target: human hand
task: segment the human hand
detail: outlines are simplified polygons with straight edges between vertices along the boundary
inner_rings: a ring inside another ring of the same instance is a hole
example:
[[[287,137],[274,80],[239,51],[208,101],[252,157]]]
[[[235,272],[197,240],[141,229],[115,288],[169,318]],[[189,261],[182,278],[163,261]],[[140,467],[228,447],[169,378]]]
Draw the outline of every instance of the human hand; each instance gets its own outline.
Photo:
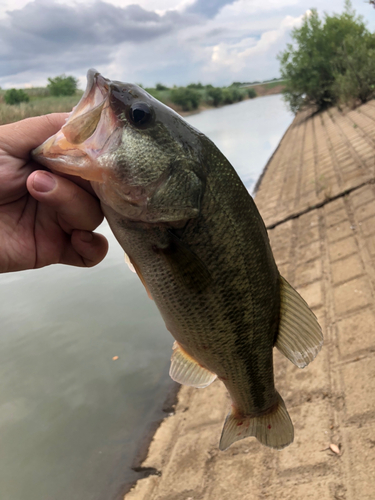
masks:
[[[105,256],[108,249],[108,243],[104,236],[92,232],[104,220],[99,201],[94,194],[89,183],[78,178],[66,178],[40,169],[40,165],[31,160],[30,152],[49,137],[57,132],[65,122],[67,113],[56,113],[27,119],[11,124],[0,126],[0,272],[6,272],[37,268],[57,263],[86,267],[97,265]]]

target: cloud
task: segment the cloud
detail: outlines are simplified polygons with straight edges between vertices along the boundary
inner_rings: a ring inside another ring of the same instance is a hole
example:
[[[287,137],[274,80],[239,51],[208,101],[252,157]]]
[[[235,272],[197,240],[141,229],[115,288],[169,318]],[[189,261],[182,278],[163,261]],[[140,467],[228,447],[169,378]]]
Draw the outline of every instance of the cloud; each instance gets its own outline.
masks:
[[[298,26],[302,23],[303,15],[294,18],[291,16],[286,16],[278,25],[277,29],[265,31],[258,37],[252,37],[242,38],[238,43],[228,43],[222,42],[208,49],[211,53],[210,61],[205,68],[205,72],[215,78],[224,73],[230,73],[233,78],[243,75],[251,68],[257,67],[258,69],[267,67],[271,61],[273,63],[280,48],[285,46],[287,39],[292,28]]]
[[[237,0],[196,0],[195,2],[186,8],[186,12],[188,12],[201,15],[208,18],[214,18],[218,12],[226,5],[234,3]]]
[[[126,42],[145,44],[151,40],[164,36],[181,26],[185,26],[193,21],[193,17],[182,16],[176,11],[167,12],[162,16],[153,11],[148,11],[136,4],[121,8],[99,0],[92,4],[63,5],[56,2],[37,0],[28,4],[22,9],[10,11],[6,19],[0,20],[0,29],[2,41],[0,48],[0,71],[3,76],[15,74],[33,68],[41,69],[49,67],[52,71],[57,66],[62,67],[62,60],[67,71],[94,63],[99,64],[110,59],[114,46]]]
[[[1,10],[1,1],[9,6],[8,13],[0,18],[0,85],[7,87],[26,84],[45,85],[48,77],[63,73],[71,74],[83,81],[88,68],[93,66],[110,78],[127,81],[141,82],[149,87],[159,81],[168,85],[185,85],[193,80],[218,85],[230,84],[233,80],[246,81],[273,78],[279,74],[279,63],[276,58],[290,40],[290,31],[311,5],[311,0],[34,0],[0,0],[0,15],[5,9]],[[313,0],[319,11],[343,12],[343,0]],[[357,12],[364,14],[371,30],[375,29],[375,10],[359,0],[354,1]]]

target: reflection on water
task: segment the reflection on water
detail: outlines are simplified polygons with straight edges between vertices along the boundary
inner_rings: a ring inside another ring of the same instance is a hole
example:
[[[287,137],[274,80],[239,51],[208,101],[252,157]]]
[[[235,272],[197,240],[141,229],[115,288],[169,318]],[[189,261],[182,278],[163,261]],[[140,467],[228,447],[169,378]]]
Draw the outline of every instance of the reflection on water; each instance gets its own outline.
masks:
[[[110,251],[105,261],[92,270],[54,266],[40,270],[0,275],[0,313],[1,317],[0,358],[0,500],[112,500],[120,498],[121,487],[136,475],[129,469],[139,441],[152,422],[161,416],[161,405],[171,384],[168,375],[172,338],[166,330],[153,302],[149,300],[137,277],[124,264],[123,254],[105,222],[100,228],[110,241]],[[189,117],[188,121],[207,134],[231,160],[250,190],[291,119],[278,95],[230,106]]]

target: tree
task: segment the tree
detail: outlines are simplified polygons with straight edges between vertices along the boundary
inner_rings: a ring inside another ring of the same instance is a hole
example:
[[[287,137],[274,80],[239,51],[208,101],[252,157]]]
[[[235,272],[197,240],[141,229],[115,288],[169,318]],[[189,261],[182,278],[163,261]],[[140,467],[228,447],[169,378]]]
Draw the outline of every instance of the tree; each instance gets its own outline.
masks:
[[[197,83],[192,83],[187,85],[187,88],[197,89],[199,90],[204,88],[204,86],[199,82]]]
[[[165,90],[169,90],[170,89],[166,86],[160,83],[157,83],[155,88],[157,88],[155,89],[161,91]]]
[[[67,96],[75,94],[78,86],[78,80],[72,76],[66,76],[64,74],[53,78],[47,78],[50,83],[46,86],[49,90],[51,95],[56,96]]]
[[[292,111],[297,112],[302,106],[311,104],[320,109],[338,102],[342,98],[339,94],[339,87],[336,82],[347,74],[347,78],[353,78],[351,67],[356,52],[370,50],[372,35],[366,28],[362,18],[352,9],[350,1],[346,0],[344,12],[340,15],[335,14],[331,16],[325,14],[324,19],[320,19],[315,9],[305,16],[301,27],[292,31],[293,44],[288,44],[286,50],[278,56],[280,61],[282,78],[286,80],[286,88],[283,94]]]
[[[29,102],[29,96],[21,89],[17,89],[13,88],[8,90],[7,90],[4,95],[4,99],[6,104],[11,105],[20,104],[18,103],[25,102]]]
[[[188,111],[193,110],[198,108],[201,98],[200,92],[192,88],[180,87],[172,89],[170,98],[172,102],[176,104],[181,106],[184,111]]]
[[[358,101],[365,103],[375,95],[375,36],[370,34],[365,34],[359,44],[355,37],[350,36],[346,38],[339,52],[346,70],[344,72],[334,72],[335,80],[333,87],[333,92],[337,103],[354,104]]]
[[[222,88],[218,87],[212,87],[211,85],[210,89],[207,85],[208,91],[207,89],[207,94],[210,100],[215,107],[219,106],[223,101],[223,92]]]

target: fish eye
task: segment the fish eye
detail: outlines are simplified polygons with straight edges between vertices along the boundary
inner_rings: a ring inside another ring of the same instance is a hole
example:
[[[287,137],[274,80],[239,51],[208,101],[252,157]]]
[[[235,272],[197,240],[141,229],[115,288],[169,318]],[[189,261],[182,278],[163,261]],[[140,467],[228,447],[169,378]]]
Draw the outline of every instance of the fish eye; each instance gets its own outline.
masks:
[[[132,121],[135,125],[142,125],[146,123],[150,120],[151,116],[151,110],[149,106],[145,103],[141,102],[139,103],[135,103],[131,106],[130,111],[130,117]]]

